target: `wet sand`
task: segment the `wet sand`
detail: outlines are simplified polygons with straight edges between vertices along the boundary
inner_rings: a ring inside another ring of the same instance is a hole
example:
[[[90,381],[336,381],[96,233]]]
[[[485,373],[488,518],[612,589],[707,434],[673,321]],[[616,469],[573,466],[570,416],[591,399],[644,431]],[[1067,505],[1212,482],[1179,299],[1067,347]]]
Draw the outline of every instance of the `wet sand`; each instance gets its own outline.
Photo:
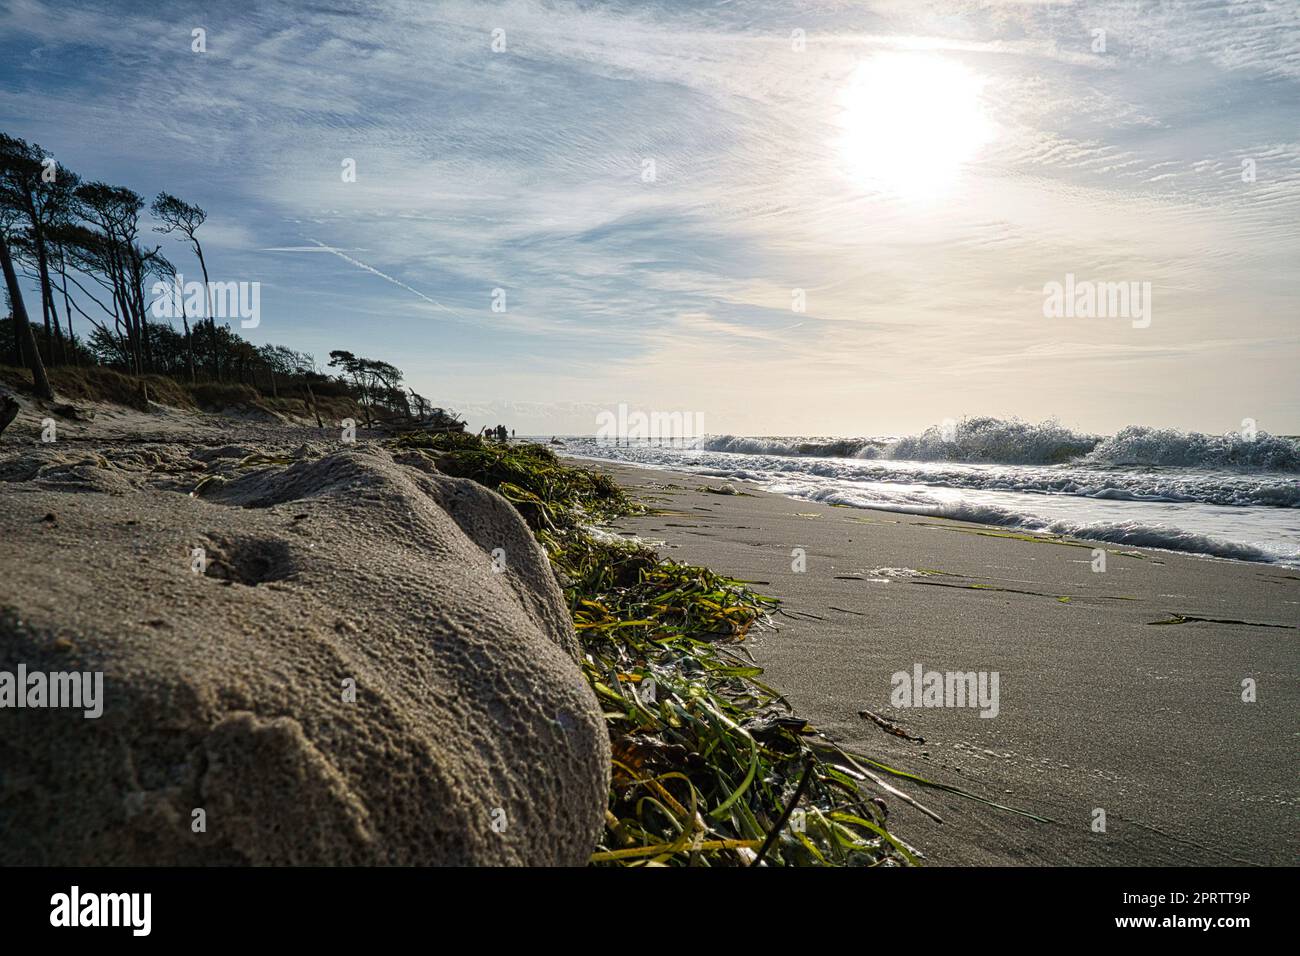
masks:
[[[1012,530],[942,519],[822,505],[771,495],[734,482],[746,495],[720,495],[698,489],[724,485],[715,479],[583,460],[584,465],[606,471],[661,513],[623,520],[616,529],[661,544],[664,555],[759,583],[757,590],[782,599],[777,630],[753,634],[746,643],[771,684],[786,694],[798,711],[843,745],[905,770],[1044,817],[1045,823],[938,790],[905,784],[907,790],[945,821],[941,824],[894,798],[887,798],[892,828],[924,852],[929,864],[1295,865],[1299,848],[1296,715],[1300,710],[1300,573],[1279,567],[1092,543],[1028,538]],[[972,707],[894,708],[892,674],[923,670],[999,673],[999,714],[985,719]],[[920,743],[891,734],[858,714],[866,709],[892,721]],[[1256,702],[1241,699],[1247,678],[1257,683]],[[1105,548],[1105,571],[1094,571],[1094,548]],[[797,549],[804,549],[806,570],[796,571]]]

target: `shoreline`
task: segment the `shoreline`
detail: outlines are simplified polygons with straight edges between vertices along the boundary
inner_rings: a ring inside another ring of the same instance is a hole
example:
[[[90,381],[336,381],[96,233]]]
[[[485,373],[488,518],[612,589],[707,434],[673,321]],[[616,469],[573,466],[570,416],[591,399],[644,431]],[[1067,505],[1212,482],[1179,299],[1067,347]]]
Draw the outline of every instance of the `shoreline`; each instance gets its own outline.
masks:
[[[908,835],[933,864],[1286,864],[1300,847],[1287,741],[1296,704],[1294,638],[1300,611],[1300,576],[1283,567],[1092,542],[1038,539],[1000,527],[785,498],[737,483],[743,495],[699,491],[728,484],[714,478],[565,456],[612,477],[656,512],[613,522],[614,530],[658,545],[663,555],[748,581],[782,602],[781,631],[755,634],[746,643],[768,680],[807,718],[847,749],[1054,821],[1046,824],[943,792],[926,789],[920,799],[947,822],[938,823],[892,800],[890,824]],[[971,709],[893,707],[890,676],[916,667],[1000,673],[1002,702],[997,719],[982,719]],[[865,709],[923,743],[892,734],[858,713]],[[1092,571],[1094,547],[1105,551],[1106,572]],[[1257,700],[1241,700],[1246,679],[1256,681]],[[795,548],[806,554],[806,571],[792,569]]]
[[[1095,543],[1103,547],[1139,548],[1205,558],[1267,565],[1300,571],[1300,551],[1284,555],[1272,551],[1269,543],[1251,539],[1240,528],[1233,530],[1198,527],[1193,523],[1174,525],[1161,521],[1149,523],[1148,518],[1120,515],[1096,520],[1080,515],[1073,519],[1060,516],[1042,516],[1039,502],[1024,505],[1030,510],[984,501],[961,501],[948,505],[890,507],[882,503],[843,501],[829,495],[826,499],[787,491],[772,491],[756,479],[707,471],[694,471],[655,462],[632,462],[565,451],[566,455],[576,461],[605,463],[692,476],[709,481],[735,482],[744,486],[794,500],[918,518],[936,518],[997,527],[1016,534],[1062,537]],[[1063,495],[1054,502],[1059,507],[1063,501],[1074,505],[1105,501],[1122,507],[1147,503],[1137,499]],[[1012,489],[1007,492],[1016,497],[1039,497]],[[1219,507],[1214,501],[1199,501],[1197,506]],[[1170,499],[1159,503],[1172,505],[1181,503]]]

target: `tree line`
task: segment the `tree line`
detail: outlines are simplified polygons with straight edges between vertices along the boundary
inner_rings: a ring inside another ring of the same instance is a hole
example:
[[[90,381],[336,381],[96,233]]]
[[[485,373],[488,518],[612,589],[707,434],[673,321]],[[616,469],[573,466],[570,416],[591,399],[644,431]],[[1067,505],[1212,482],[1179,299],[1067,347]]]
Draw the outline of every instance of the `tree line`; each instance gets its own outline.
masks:
[[[165,191],[149,202],[131,188],[83,179],[50,156],[39,145],[0,132],[0,258],[11,315],[3,346],[17,365],[30,369],[37,394],[50,400],[53,396],[45,367],[64,365],[103,365],[136,375],[162,374],[190,384],[202,382],[245,384],[275,397],[286,384],[308,387],[328,381],[311,355],[278,345],[255,346],[225,324],[217,324],[207,259],[199,233],[207,218],[206,210]],[[374,406],[421,419],[435,410],[429,401],[402,385],[402,372],[390,364],[340,350],[331,352],[328,366],[338,370],[336,381],[368,410]],[[182,329],[148,319],[154,283],[178,284],[178,267],[149,239],[153,234],[178,238],[197,262],[205,291],[193,315],[187,297],[179,296]],[[19,272],[38,288],[41,324],[35,328],[19,283]],[[89,332],[81,336],[74,331],[74,319]]]

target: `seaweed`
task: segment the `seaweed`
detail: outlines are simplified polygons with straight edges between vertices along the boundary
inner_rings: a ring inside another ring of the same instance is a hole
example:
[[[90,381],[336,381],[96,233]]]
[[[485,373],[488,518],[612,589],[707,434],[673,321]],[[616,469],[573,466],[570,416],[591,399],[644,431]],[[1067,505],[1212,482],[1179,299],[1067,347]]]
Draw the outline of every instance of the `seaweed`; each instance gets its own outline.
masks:
[[[756,629],[769,627],[778,602],[710,569],[664,559],[644,544],[611,539],[594,526],[620,516],[644,512],[609,476],[568,465],[542,445],[483,442],[473,436],[411,433],[391,443],[430,455],[441,472],[471,479],[496,490],[516,505],[550,558],[583,648],[582,668],[604,711],[611,742],[612,774],[605,829],[590,861],[595,865],[902,865],[918,863],[916,851],[887,830],[885,803],[868,795],[861,784],[869,782],[913,805],[919,805],[866,768],[868,764],[895,775],[897,771],[846,753],[793,713],[786,699],[760,680],[762,671],[743,650],[743,639]]]

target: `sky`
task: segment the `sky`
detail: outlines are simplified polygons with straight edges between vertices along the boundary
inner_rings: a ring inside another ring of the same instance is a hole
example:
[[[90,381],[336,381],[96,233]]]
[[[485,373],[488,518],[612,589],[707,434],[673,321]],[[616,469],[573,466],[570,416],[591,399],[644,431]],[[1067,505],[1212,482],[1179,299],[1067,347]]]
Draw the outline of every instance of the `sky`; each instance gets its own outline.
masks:
[[[602,3],[377,2],[142,4],[0,0],[0,130],[34,141],[80,176],[128,186],[148,197],[164,189],[205,207],[210,219],[200,231],[213,280],[261,283],[261,322],[245,336],[312,352],[322,365],[333,348],[395,363],[415,390],[482,423],[501,421],[523,433],[593,433],[602,410],[689,411],[715,435],[899,435],[970,415],[1047,419],[1097,433],[1137,424],[1225,433],[1249,418],[1273,434],[1300,434],[1300,2],[1050,2],[897,0],[803,3],[792,0]],[[1146,315],[1044,315],[1047,287],[1073,281],[1135,284],[1151,291]],[[169,236],[163,250],[190,279],[198,263]]]

